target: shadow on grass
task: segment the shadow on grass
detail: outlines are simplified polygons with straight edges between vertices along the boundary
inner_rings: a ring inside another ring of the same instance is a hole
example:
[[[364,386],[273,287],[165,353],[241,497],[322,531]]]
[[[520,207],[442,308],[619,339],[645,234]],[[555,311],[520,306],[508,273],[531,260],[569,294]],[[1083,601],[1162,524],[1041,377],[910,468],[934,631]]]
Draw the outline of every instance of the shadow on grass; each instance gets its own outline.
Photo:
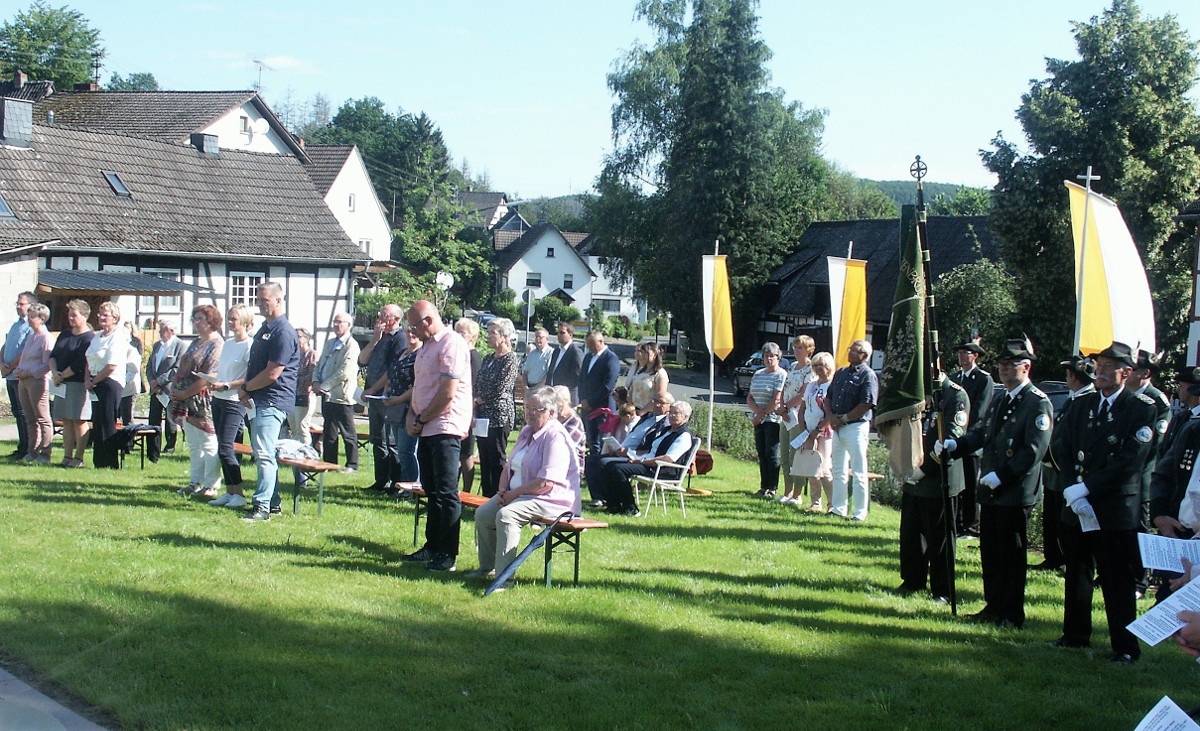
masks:
[[[964,646],[969,633],[951,624],[942,628],[951,642],[930,643],[899,619],[872,623],[810,615],[785,619],[752,606],[731,621],[707,619],[703,627],[667,626],[611,613],[612,607],[544,600],[543,592],[515,591],[479,602],[451,592],[429,603],[398,594],[364,612],[328,600],[309,607],[285,595],[272,607],[121,586],[102,587],[111,601],[18,601],[11,607],[21,619],[0,621],[0,634],[37,672],[110,712],[124,727],[208,728],[266,724],[278,728],[529,728],[569,716],[571,728],[693,726],[766,729],[803,711],[803,727],[1060,728],[1130,727],[1165,691],[1155,658],[1118,672],[1088,661],[1087,679],[1080,675],[1078,654],[1046,652],[1005,641]],[[1055,683],[1022,685],[1020,695],[996,690],[1024,678],[1035,660],[1046,677],[1076,677],[1069,695]],[[56,655],[43,651],[47,625],[60,637]],[[782,622],[790,626],[786,633],[763,634]],[[714,621],[729,632],[712,632]]]

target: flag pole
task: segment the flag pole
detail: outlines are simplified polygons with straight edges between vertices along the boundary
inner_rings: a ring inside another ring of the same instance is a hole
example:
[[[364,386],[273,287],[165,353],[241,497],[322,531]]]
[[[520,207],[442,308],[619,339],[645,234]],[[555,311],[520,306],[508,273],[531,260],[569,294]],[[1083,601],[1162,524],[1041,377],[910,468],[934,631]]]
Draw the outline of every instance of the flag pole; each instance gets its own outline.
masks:
[[[713,451],[712,441],[713,421],[713,413],[715,402],[715,349],[710,341],[708,345],[710,356],[709,403],[706,445],[709,452]],[[719,240],[715,241],[714,256],[719,256]]]
[[[939,442],[945,440],[943,415],[940,406],[941,393],[938,384],[940,376],[939,336],[936,317],[936,301],[932,291],[931,256],[928,244],[927,213],[922,181],[927,172],[927,166],[918,155],[909,172],[917,180],[917,209],[916,214],[918,243],[920,250],[926,293],[925,305],[926,315],[927,358],[926,371],[928,380],[926,394],[932,396],[936,414],[936,424]],[[956,570],[955,557],[956,540],[955,531],[955,519],[949,484],[946,460],[940,460],[938,471],[943,501],[947,567],[952,615],[957,615]]]
[[[1077,179],[1085,181],[1085,195],[1083,225],[1080,248],[1078,269],[1076,317],[1072,355],[1080,352],[1082,332],[1082,305],[1084,289],[1084,279],[1086,260],[1088,223],[1089,218],[1090,198],[1092,193],[1091,184],[1093,180],[1101,180],[1100,176],[1095,176],[1092,172],[1093,168],[1089,164],[1085,175],[1076,175]]]

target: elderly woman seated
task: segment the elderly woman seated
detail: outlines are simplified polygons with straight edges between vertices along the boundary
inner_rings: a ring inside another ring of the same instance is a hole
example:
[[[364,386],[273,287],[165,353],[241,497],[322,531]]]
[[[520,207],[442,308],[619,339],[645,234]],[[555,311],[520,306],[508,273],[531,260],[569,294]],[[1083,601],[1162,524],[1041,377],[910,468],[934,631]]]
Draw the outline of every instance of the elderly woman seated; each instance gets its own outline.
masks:
[[[542,517],[555,518],[568,511],[577,516],[581,514],[580,471],[574,445],[565,427],[557,420],[558,398],[551,387],[540,387],[526,393],[524,401],[526,426],[520,432],[501,475],[498,493],[476,511],[475,525],[480,568],[467,576],[482,577],[501,572],[514,560],[518,552],[522,526]]]
[[[676,402],[669,405],[668,418],[668,427],[657,431],[648,447],[640,451],[630,451],[624,459],[604,462],[600,475],[602,491],[606,501],[607,513],[625,515],[638,515],[632,484],[633,477],[654,475],[657,463],[679,463],[688,453],[692,446],[694,437],[690,433],[687,426],[692,410],[688,402]],[[664,469],[661,476],[671,479],[677,478],[679,469]]]

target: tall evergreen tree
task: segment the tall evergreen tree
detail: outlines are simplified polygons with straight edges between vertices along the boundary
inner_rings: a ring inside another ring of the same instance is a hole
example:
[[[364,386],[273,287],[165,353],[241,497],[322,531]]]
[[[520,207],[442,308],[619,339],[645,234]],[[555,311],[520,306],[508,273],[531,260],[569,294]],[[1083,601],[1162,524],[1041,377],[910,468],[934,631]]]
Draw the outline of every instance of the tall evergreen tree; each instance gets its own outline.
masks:
[[[993,194],[992,228],[1000,240],[1002,257],[1016,275],[1020,292],[1018,320],[1049,356],[1042,362],[1057,362],[1071,350],[1074,326],[1073,317],[1046,318],[1044,313],[1062,311],[1062,302],[1074,302],[1074,263],[1068,199],[1062,180],[1073,180],[1090,165],[1101,178],[1093,188],[1118,202],[1144,261],[1155,300],[1159,347],[1177,353],[1185,346],[1185,313],[1189,299],[1191,247],[1174,218],[1180,206],[1195,198],[1200,188],[1200,119],[1194,102],[1187,97],[1197,78],[1197,47],[1172,16],[1144,19],[1134,0],[1114,0],[1111,8],[1089,22],[1073,24],[1079,60],[1047,60],[1048,79],[1033,82],[1017,111],[1031,152],[1022,155],[1014,144],[997,135],[992,150],[982,153],[984,164],[1000,178]]]

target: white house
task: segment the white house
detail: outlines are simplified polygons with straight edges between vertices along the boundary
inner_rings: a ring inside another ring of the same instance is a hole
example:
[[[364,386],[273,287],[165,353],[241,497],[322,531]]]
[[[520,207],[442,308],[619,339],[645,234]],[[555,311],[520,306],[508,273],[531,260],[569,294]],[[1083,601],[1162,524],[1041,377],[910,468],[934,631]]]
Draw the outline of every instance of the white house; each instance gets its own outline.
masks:
[[[387,261],[391,259],[392,230],[385,210],[376,193],[361,153],[355,145],[306,145],[304,149],[311,162],[305,166],[318,192],[323,195],[325,202],[348,236],[374,261]]]

